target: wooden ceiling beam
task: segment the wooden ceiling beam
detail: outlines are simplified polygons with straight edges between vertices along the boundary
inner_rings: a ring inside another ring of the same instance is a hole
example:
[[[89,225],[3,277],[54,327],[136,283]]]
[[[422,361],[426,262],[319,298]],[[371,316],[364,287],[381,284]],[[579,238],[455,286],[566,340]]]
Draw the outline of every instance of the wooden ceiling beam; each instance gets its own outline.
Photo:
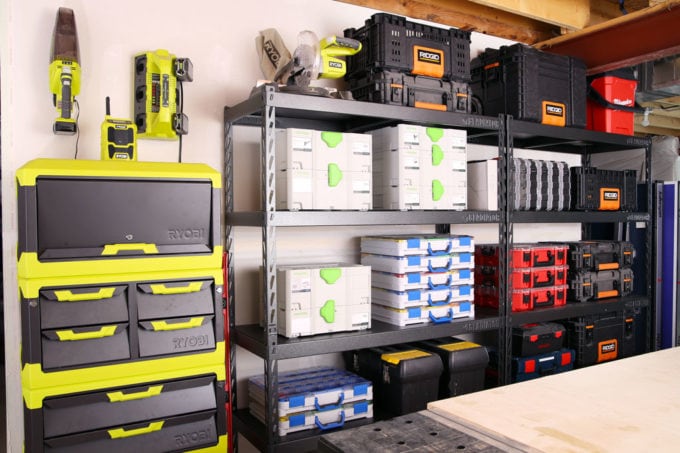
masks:
[[[519,15],[510,13],[465,0],[336,0],[346,3],[370,8],[417,19],[425,20],[469,31],[473,31],[530,44],[546,40],[559,35],[559,27]]]
[[[507,12],[527,17],[539,21],[574,30],[582,29],[589,24],[590,18],[591,0],[554,0],[550,1],[540,0],[471,0],[472,2],[498,9]]]

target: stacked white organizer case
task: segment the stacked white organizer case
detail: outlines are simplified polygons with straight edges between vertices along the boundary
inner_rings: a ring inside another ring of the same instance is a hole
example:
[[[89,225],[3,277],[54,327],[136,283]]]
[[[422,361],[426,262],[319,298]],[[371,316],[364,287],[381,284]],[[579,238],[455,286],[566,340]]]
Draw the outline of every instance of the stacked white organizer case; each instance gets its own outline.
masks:
[[[417,210],[465,210],[467,206],[467,136],[466,130],[447,129],[404,124],[372,131],[374,160],[373,177],[374,207],[380,209]]]
[[[344,423],[353,420],[373,417],[373,387],[371,382],[349,371],[325,367],[315,367],[278,374],[279,388],[278,406],[279,424],[279,435],[286,435],[293,432],[317,428],[324,430],[342,427]],[[264,375],[250,377],[248,384],[249,410],[254,416],[264,423],[264,413],[265,394]]]
[[[424,235],[418,236],[389,235],[361,237],[361,263],[372,267],[372,315],[374,319],[400,326],[422,323],[443,323],[459,318],[474,317],[474,242],[472,236],[462,235]]]
[[[278,333],[288,338],[335,332],[370,329],[371,325],[371,275],[370,267],[355,264],[339,263],[277,266],[278,304]]]
[[[277,209],[297,210],[370,210],[372,206],[372,136],[367,134],[345,133],[292,128],[276,130],[276,201]]]

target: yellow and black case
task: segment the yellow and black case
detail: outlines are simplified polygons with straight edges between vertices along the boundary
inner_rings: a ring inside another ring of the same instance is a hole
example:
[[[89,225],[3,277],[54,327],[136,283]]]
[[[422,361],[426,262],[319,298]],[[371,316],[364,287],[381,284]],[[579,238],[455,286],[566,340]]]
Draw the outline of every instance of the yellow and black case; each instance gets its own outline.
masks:
[[[222,251],[220,240],[221,194],[221,175],[204,164],[36,159],[17,170],[19,227],[18,250],[18,277],[25,278],[145,272],[149,270],[204,269],[220,267]]]

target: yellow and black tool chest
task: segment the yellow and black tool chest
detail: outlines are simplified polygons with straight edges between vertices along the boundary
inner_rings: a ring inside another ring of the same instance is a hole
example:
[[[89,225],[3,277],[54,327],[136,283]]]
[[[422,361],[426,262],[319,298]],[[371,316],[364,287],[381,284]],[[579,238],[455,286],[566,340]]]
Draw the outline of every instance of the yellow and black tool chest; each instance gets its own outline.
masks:
[[[22,387],[25,410],[26,452],[191,451],[226,451],[225,343],[222,310],[223,275],[221,270],[220,219],[220,174],[202,164],[189,164],[37,159],[18,170],[19,222],[18,274],[22,321]]]

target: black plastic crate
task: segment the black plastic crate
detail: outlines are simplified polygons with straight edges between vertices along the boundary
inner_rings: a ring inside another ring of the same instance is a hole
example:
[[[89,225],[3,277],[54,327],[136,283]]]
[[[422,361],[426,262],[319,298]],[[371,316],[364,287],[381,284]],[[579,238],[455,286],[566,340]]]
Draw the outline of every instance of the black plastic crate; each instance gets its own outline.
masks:
[[[366,20],[364,26],[358,29],[352,28],[344,30],[344,36],[360,41],[363,49],[355,55],[347,57],[347,80],[365,77],[366,73],[388,70],[413,75],[421,75],[452,80],[470,81],[470,32],[451,28],[440,28],[409,21],[403,17],[385,13],[377,13]]]
[[[636,330],[634,326],[635,317],[629,327],[629,332],[624,336],[624,322],[626,317],[623,311],[588,316],[568,320],[565,324],[567,331],[567,344],[576,351],[576,367],[582,367],[617,359],[631,355],[636,349]]]
[[[499,49],[487,49],[471,62],[471,88],[476,98],[481,102],[482,114],[489,116],[506,113],[517,119],[558,126],[586,127],[586,65],[577,58],[543,52],[522,44],[516,44],[511,46],[503,46]]]
[[[563,347],[565,334],[565,330],[563,325],[556,323],[545,322],[547,323],[537,323],[525,324],[512,329],[512,345],[513,355],[524,357],[556,351]]]
[[[569,248],[568,261],[569,268],[572,272],[587,271],[595,271],[617,269],[632,266],[635,255],[635,250],[634,246],[631,242],[623,241],[600,240],[596,241],[584,241],[568,243]]]
[[[399,105],[451,112],[469,113],[471,109],[471,92],[468,84],[464,82],[448,81],[441,79],[423,76],[415,76],[393,71],[367,72],[363,78],[350,79],[350,89],[355,100],[366,101],[386,104]]]
[[[606,210],[635,211],[637,207],[636,170],[604,170],[592,167],[571,167],[572,209],[577,210]]]
[[[510,185],[513,187],[513,198],[508,200],[514,210],[569,210],[571,193],[570,184],[570,173],[566,162],[549,161],[530,159],[512,158]]]
[[[632,293],[634,282],[634,278],[633,271],[629,268],[617,269],[591,272],[589,271],[583,272],[570,272],[568,278],[568,290],[567,299],[571,302],[585,302],[591,300],[596,300],[614,297],[621,297],[626,296]]]
[[[438,399],[439,382],[443,369],[443,365],[439,355],[408,345],[396,345],[352,351],[344,354],[346,365],[349,370],[373,382],[374,388],[374,400],[378,408],[395,416],[426,409],[427,403]]]

